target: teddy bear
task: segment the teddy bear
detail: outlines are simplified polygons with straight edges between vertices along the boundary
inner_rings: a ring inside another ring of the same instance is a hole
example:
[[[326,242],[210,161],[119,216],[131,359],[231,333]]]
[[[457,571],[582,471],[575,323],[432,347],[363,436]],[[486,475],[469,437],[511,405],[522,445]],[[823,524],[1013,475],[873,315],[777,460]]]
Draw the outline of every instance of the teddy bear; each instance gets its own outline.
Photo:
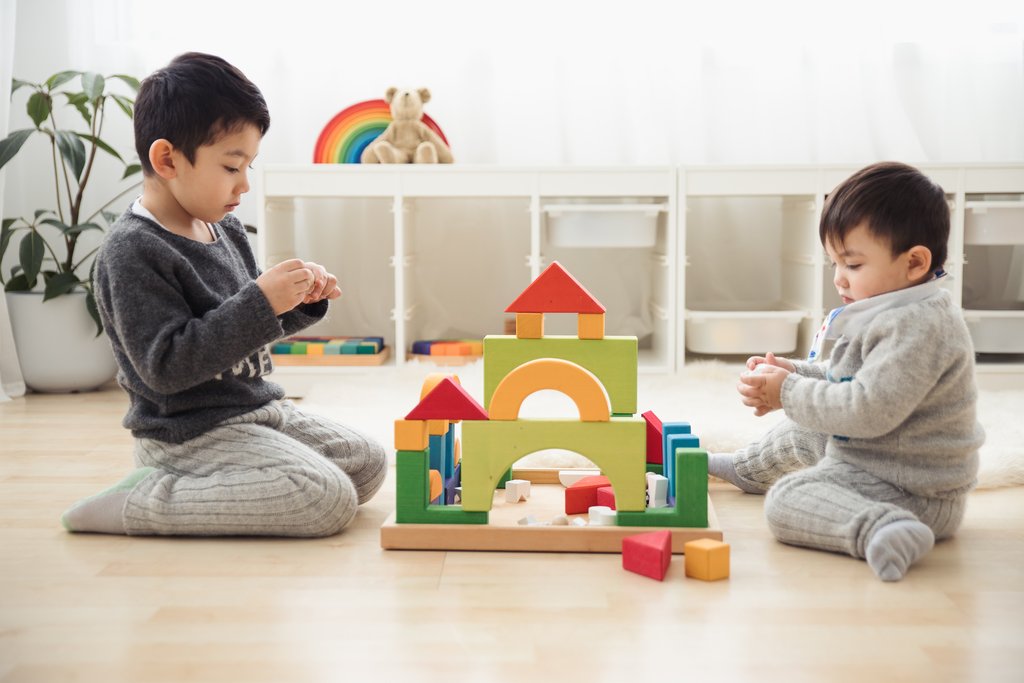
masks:
[[[442,138],[422,121],[423,105],[431,99],[430,91],[425,88],[414,90],[400,90],[392,86],[386,91],[385,100],[389,105],[393,119],[384,132],[366,147],[361,154],[361,163],[452,163],[453,159],[450,150]]]

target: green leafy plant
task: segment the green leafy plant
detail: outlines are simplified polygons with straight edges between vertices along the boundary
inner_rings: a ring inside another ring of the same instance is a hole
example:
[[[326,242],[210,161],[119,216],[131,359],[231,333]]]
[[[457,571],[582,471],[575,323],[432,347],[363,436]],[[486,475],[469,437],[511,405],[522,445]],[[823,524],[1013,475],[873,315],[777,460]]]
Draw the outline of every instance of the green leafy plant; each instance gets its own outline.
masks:
[[[97,336],[103,331],[93,293],[92,259],[98,247],[85,254],[76,253],[80,236],[88,231],[104,231],[118,216],[105,210],[116,200],[137,185],[124,189],[89,214],[84,207],[87,185],[93,177],[94,163],[100,151],[110,155],[123,165],[122,181],[141,171],[139,163],[130,163],[101,137],[108,104],[112,100],[129,119],[133,116],[134,98],[107,90],[117,80],[135,95],[140,84],[134,77],[118,74],[107,77],[91,72],[61,71],[40,84],[13,79],[11,96],[24,86],[33,90],[26,103],[26,110],[35,127],[14,131],[0,142],[0,170],[15,157],[32,135],[45,135],[49,140],[55,205],[36,210],[33,217],[4,218],[0,235],[0,263],[11,244],[18,244],[18,260],[6,280],[0,271],[0,281],[6,291],[33,291],[42,282],[44,301],[77,290],[86,291],[86,306],[97,326]],[[77,111],[87,128],[86,132],[60,127],[57,120],[58,109],[61,113]],[[72,86],[77,82],[82,90]]]

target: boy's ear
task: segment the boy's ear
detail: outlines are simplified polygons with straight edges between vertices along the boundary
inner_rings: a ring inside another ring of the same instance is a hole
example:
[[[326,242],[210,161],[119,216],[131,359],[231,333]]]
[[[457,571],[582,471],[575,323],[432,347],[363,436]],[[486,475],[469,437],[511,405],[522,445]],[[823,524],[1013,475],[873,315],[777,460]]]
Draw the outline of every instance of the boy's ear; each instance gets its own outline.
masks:
[[[149,151],[149,160],[156,174],[162,178],[169,179],[176,177],[176,171],[173,146],[167,139],[157,139],[151,145]]]
[[[921,279],[931,273],[932,267],[932,255],[930,249],[922,245],[915,245],[908,250],[907,257],[908,279],[912,281]]]

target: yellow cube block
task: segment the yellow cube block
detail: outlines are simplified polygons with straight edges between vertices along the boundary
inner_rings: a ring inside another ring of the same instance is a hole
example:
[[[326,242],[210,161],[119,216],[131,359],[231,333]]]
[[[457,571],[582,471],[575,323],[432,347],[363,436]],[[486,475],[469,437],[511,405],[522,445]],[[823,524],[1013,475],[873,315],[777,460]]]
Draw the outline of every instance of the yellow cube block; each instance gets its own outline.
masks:
[[[311,356],[323,356],[324,354],[326,343],[308,343],[306,349],[306,355]]]
[[[396,450],[418,451],[427,448],[429,444],[427,421],[419,420],[405,420],[399,419],[395,421],[394,441]]]
[[[449,420],[435,419],[426,420],[427,424],[427,431],[430,436],[441,436],[447,433],[449,426]]]
[[[539,339],[543,337],[543,313],[516,313],[516,337],[523,339]]]
[[[710,581],[728,578],[730,565],[730,548],[728,544],[720,541],[709,539],[701,539],[684,543],[685,565],[685,576]]]
[[[605,313],[590,314],[581,312],[578,316],[578,338],[598,340],[603,339],[605,335]]]

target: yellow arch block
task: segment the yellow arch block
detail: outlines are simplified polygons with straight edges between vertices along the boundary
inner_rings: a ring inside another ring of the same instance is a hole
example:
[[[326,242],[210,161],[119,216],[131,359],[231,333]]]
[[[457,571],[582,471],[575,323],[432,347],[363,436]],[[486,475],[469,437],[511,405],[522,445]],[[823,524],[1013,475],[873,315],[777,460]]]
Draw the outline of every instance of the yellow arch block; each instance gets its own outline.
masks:
[[[586,422],[606,422],[610,420],[610,407],[603,386],[596,376],[584,367],[565,359],[543,358],[524,363],[507,374],[497,386],[491,398],[488,414],[491,420],[517,420],[524,399],[539,390],[553,390],[561,392],[574,401],[580,413],[580,420]]]

